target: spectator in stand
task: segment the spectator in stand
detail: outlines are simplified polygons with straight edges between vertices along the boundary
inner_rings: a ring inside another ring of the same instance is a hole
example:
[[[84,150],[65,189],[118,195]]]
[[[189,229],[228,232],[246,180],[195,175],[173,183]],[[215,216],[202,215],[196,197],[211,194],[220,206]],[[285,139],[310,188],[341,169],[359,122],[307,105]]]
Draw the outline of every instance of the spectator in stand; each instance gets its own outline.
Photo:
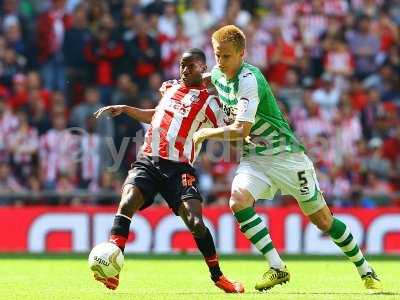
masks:
[[[135,37],[127,43],[127,55],[129,56],[131,68],[132,68],[134,77],[137,81],[140,89],[147,87],[147,82],[151,74],[152,74],[160,70],[161,62],[161,58],[160,45],[158,41],[149,35],[147,25],[145,24],[141,24],[137,29],[137,33]]]
[[[61,172],[58,176],[57,181],[55,187],[55,191],[58,193],[59,197],[55,198],[57,199],[55,204],[62,205],[75,204],[79,204],[79,202],[75,203],[74,204],[73,196],[66,195],[70,193],[72,194],[75,191],[76,187],[75,178],[72,172],[68,173]],[[54,201],[56,199],[51,199],[50,201]]]
[[[28,95],[29,97],[27,86],[27,82],[26,77],[23,73],[19,73],[14,76],[13,81],[13,89],[9,99],[8,98],[8,102],[11,108],[15,111],[21,108],[25,107],[28,101]]]
[[[341,93],[339,89],[334,85],[334,79],[332,75],[326,72],[321,78],[321,86],[312,93],[312,100],[317,103],[321,110],[322,117],[326,120],[331,120],[333,116],[336,111],[340,98]]]
[[[65,84],[65,68],[63,56],[61,51],[65,32],[72,24],[71,16],[64,11],[65,0],[52,0],[50,9],[39,16],[37,23],[37,39],[38,61],[41,67],[41,72],[44,82],[44,86],[48,89],[64,90]]]
[[[343,96],[342,101],[332,120],[334,131],[330,138],[331,147],[335,150],[334,154],[336,163],[342,165],[344,160],[346,156],[355,157],[357,149],[356,147],[357,143],[362,137],[362,130],[361,123],[356,113],[352,108],[351,105],[345,96]]]
[[[298,20],[299,24],[299,32],[301,35],[303,43],[307,48],[312,48],[319,44],[320,39],[327,29],[327,17],[324,11],[323,0],[312,0],[311,3],[306,4],[302,6],[299,10],[301,15]]]
[[[397,127],[388,138],[384,140],[382,152],[383,157],[391,162],[393,168],[397,168],[397,172],[400,171],[400,127]],[[400,177],[400,173],[398,173],[399,175]]]
[[[88,24],[85,7],[82,5],[78,5],[75,9],[72,16],[72,26],[66,30],[63,46],[63,54],[65,58],[66,75],[69,83],[66,90],[70,104],[79,102],[80,94],[83,89],[83,84],[87,79],[87,68],[85,68],[86,62],[84,54],[84,48],[90,37],[90,32],[88,28]]]
[[[106,0],[89,0],[87,1],[87,6],[88,10],[87,12],[89,27],[90,31],[93,33],[97,32],[103,17],[103,16],[109,12],[109,8]]]
[[[96,119],[92,118],[88,118],[86,121],[86,132],[81,136],[80,141],[80,147],[82,155],[81,158],[81,164],[80,168],[81,172],[80,177],[81,181],[80,188],[88,188],[90,184],[94,184],[98,181],[100,172],[102,168],[102,162],[101,155],[103,146],[101,137],[95,132],[96,128]]]
[[[103,193],[109,194],[112,193],[118,193],[119,195],[122,186],[121,181],[116,178],[114,174],[110,172],[104,171],[101,175],[100,181],[98,185],[91,185],[90,187],[90,191],[95,192],[100,194]],[[96,197],[95,202],[96,200],[96,204],[103,205],[110,205],[115,203],[119,199],[118,196],[114,197],[107,195],[108,196],[104,196]]]
[[[52,124],[53,128],[40,137],[40,147],[39,152],[41,176],[44,180],[44,185],[45,189],[56,189],[58,179],[60,174],[66,174],[64,173],[72,174],[76,171],[75,164],[76,155],[78,149],[76,139],[70,131],[66,130],[67,121],[63,114],[61,114],[52,116]]]
[[[52,124],[51,123],[48,112],[46,109],[44,102],[40,101],[35,101],[35,105],[31,106],[31,108],[29,111],[29,122],[32,126],[38,130],[39,135],[43,135],[45,133],[50,129]]]
[[[305,104],[307,113],[306,118],[297,122],[296,127],[296,131],[299,137],[303,139],[307,144],[307,142],[311,145],[317,140],[319,136],[329,136],[333,131],[332,125],[323,118],[319,106],[314,102],[306,99]]]
[[[134,33],[132,29],[135,25],[135,15],[136,15],[140,12],[140,8],[139,4],[135,3],[131,3],[131,1],[125,1],[121,12],[121,21],[119,25],[118,31],[120,36],[122,40],[127,40],[132,39]]]
[[[348,78],[353,75],[354,69],[354,64],[352,56],[346,44],[339,40],[333,40],[325,56],[324,67],[326,72],[333,75],[335,81],[335,85],[342,89],[347,87]]]
[[[363,110],[367,104],[368,102],[368,94],[366,90],[363,86],[360,80],[354,77],[353,76],[349,83],[350,84],[349,91],[349,95],[351,104],[353,108],[359,112]]]
[[[91,82],[97,84],[100,90],[101,96],[101,102],[103,105],[107,105],[111,102],[112,86],[114,82],[113,78],[118,74],[118,64],[119,60],[123,55],[125,50],[122,43],[116,40],[112,37],[113,31],[107,23],[109,21],[105,21],[102,25],[100,25],[95,33],[95,36],[89,41],[87,43],[84,50],[86,60],[92,65],[92,75]],[[103,16],[103,20],[107,20],[107,17]]]
[[[52,102],[52,96],[53,98],[52,92],[42,86],[42,81],[39,73],[35,71],[31,71],[27,73],[27,83],[26,81],[28,92],[30,93],[35,92],[39,94],[40,98],[40,99],[44,104],[46,108],[47,112],[51,110]],[[34,103],[30,103],[31,107],[37,104],[36,103],[35,101]]]
[[[153,108],[154,107],[159,103],[160,97],[160,88],[162,84],[162,75],[159,73],[154,73],[149,77],[148,84],[148,88],[139,94],[141,98],[145,98],[150,100],[153,104]]]
[[[336,167],[332,169],[331,168],[330,175],[333,179],[332,189],[333,203],[331,203],[337,207],[345,207],[350,205],[349,200],[348,200],[350,195],[351,189],[351,184],[348,178],[345,177],[344,170],[340,167]]]
[[[284,85],[286,78],[286,74],[289,69],[290,68],[295,65],[296,57],[294,45],[288,43],[284,40],[280,29],[278,27],[273,29],[271,33],[272,37],[271,43],[266,47],[268,61],[267,68],[265,72],[267,78],[270,83],[275,83],[279,86]]]
[[[210,12],[207,7],[207,0],[198,0],[196,1],[192,1],[192,5],[190,9],[183,14],[182,18],[186,36],[191,37],[191,42],[193,47],[201,47],[205,43],[206,35],[206,31],[210,28],[215,24],[216,20]]]
[[[7,194],[7,193],[11,194],[17,192],[21,192],[24,190],[13,174],[12,170],[7,162],[0,162],[0,205],[8,205],[13,204],[13,199],[11,199],[6,196],[2,195],[3,194]]]
[[[372,25],[374,33],[378,35],[380,40],[380,48],[381,52],[384,56],[382,59],[387,56],[389,51],[391,47],[398,43],[399,37],[399,32],[398,28],[396,24],[390,17],[387,12],[383,11],[380,11],[379,16]]]
[[[19,23],[15,23],[7,27],[7,31],[5,31],[5,36],[8,44],[10,48],[13,48],[16,52],[17,54],[23,56],[25,59],[28,55],[28,46],[26,42],[23,38],[21,30]]]
[[[13,82],[14,77],[18,74],[22,73],[25,69],[26,60],[21,56],[17,54],[13,48],[5,48],[3,59],[0,62],[0,83],[6,86],[10,86]]]
[[[178,17],[176,11],[176,7],[174,3],[173,2],[169,2],[164,5],[164,7],[163,14],[159,17],[158,22],[158,32],[167,36],[168,37],[173,38],[176,36],[176,32],[178,20]]]
[[[132,82],[131,78],[126,74],[121,74],[117,80],[117,85],[112,97],[112,101],[113,105],[122,105],[139,106],[140,100],[138,94],[139,93],[138,88],[136,84]],[[134,119],[122,113],[118,118],[113,119],[115,126],[115,130],[114,141],[118,150],[121,144],[121,143],[125,137],[135,137],[138,131],[142,129],[142,125]]]
[[[392,174],[392,167],[390,163],[383,155],[382,140],[379,138],[375,137],[368,142],[369,155],[362,160],[362,166],[363,170],[367,173],[374,173],[381,178],[388,179]]]
[[[279,91],[278,98],[281,101],[288,107],[291,112],[294,109],[304,106],[303,100],[304,96],[304,89],[300,87],[299,82],[298,75],[294,69],[289,69],[286,74],[286,78],[285,83]]]
[[[19,10],[19,1],[15,0],[3,0],[2,3],[2,9],[0,14],[1,24],[1,31],[8,31],[10,26],[18,26],[20,29],[24,40],[27,41],[29,37],[28,28],[29,27],[28,20],[23,16]]]
[[[359,19],[356,26],[356,30],[347,32],[347,38],[349,45],[351,51],[355,58],[356,73],[355,74],[357,77],[363,79],[368,76],[375,72],[377,68],[377,63],[376,61],[380,48],[379,38],[371,33],[370,23],[370,19],[365,16]]]
[[[241,1],[237,0],[229,0],[227,5],[226,14],[222,22],[226,24],[233,24],[239,27],[244,28],[247,26],[251,19],[251,16],[249,12],[245,10],[242,10],[241,3]]]
[[[162,67],[164,72],[164,76],[166,80],[174,79],[179,77],[179,60],[182,54],[185,49],[191,48],[191,41],[186,35],[182,23],[178,23],[176,26],[176,33],[175,37],[166,37],[161,43],[161,51]]]
[[[84,102],[76,106],[73,110],[71,114],[70,122],[72,126],[76,126],[87,130],[86,126],[87,124],[87,119],[92,116],[94,112],[101,108],[103,106],[100,102],[100,95],[98,89],[93,86],[86,88]],[[103,137],[109,137],[113,136],[114,130],[113,120],[106,118],[101,118],[97,123],[96,133]]]
[[[137,86],[132,80],[128,74],[123,74],[119,75],[116,81],[116,87],[111,98],[111,101],[112,105],[120,105],[124,104],[127,105],[136,106],[138,101],[137,96],[138,98],[138,88]]]
[[[7,106],[3,97],[0,97],[0,162],[9,161],[10,157],[9,148],[8,146],[12,137],[16,131],[18,127],[18,120],[9,107]]]
[[[370,208],[375,208],[381,201],[381,204],[387,205],[393,192],[393,188],[388,181],[386,181],[379,176],[372,172],[366,172],[366,180],[363,191],[363,196],[361,202],[362,206]]]
[[[361,112],[361,121],[363,132],[364,137],[368,140],[377,135],[377,129],[378,121],[383,114],[383,108],[381,103],[379,93],[377,90],[371,89],[368,93],[367,103]]]
[[[289,11],[297,11],[297,7],[293,10],[290,6],[294,4],[287,1],[273,1],[270,12],[268,13],[268,17],[262,19],[262,28],[269,32],[273,31],[275,27],[276,28],[280,28],[283,37],[285,41],[289,43],[293,43],[296,35],[298,34],[297,30],[294,25],[294,15]]]
[[[267,54],[265,50],[267,46],[270,41],[270,35],[262,28],[261,19],[256,17],[253,17],[244,29],[244,32],[246,36],[246,44],[248,45],[246,48],[246,61],[256,66],[262,70],[266,69],[267,63]]]
[[[385,64],[380,67],[378,72],[374,73],[363,81],[364,88],[371,88],[377,90],[383,99],[396,100],[395,92],[396,88],[398,90],[399,81],[398,77],[399,77],[392,65],[388,64]]]
[[[29,125],[28,120],[27,114],[21,111],[17,113],[18,123],[19,124],[18,128],[9,141],[9,150],[12,155],[12,161],[16,171],[18,177],[25,180],[34,172],[34,168],[37,167],[34,163],[34,161],[37,157],[39,145],[39,137],[37,129]]]

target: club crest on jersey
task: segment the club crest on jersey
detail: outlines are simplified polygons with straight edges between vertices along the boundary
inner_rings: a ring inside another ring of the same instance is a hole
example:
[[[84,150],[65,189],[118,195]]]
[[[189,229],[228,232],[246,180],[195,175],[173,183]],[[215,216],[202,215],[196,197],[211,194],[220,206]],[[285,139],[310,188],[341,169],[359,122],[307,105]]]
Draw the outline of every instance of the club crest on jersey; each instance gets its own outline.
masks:
[[[189,100],[191,104],[192,103],[195,103],[199,101],[200,99],[198,96],[194,95],[192,95]]]

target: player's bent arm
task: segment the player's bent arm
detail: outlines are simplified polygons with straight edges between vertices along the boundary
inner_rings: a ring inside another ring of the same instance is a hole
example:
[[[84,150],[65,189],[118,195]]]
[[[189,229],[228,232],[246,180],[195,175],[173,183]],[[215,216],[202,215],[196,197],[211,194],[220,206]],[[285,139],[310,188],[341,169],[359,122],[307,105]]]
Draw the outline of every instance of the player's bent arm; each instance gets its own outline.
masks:
[[[216,128],[203,128],[196,132],[194,136],[194,143],[200,143],[207,139],[214,140],[221,140],[236,141],[245,139],[249,135],[251,128],[253,124],[250,122],[236,121],[232,124],[227,126]]]

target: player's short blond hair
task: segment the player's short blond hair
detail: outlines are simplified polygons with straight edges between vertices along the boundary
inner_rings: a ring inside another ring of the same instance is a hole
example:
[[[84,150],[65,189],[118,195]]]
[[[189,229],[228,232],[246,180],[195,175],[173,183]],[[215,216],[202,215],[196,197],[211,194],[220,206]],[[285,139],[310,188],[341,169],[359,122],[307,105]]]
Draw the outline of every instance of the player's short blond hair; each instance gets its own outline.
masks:
[[[244,50],[246,45],[246,39],[244,33],[239,28],[234,25],[227,25],[222,27],[216,31],[212,34],[212,40],[214,40],[218,42],[218,43],[225,42],[231,42],[238,51]]]

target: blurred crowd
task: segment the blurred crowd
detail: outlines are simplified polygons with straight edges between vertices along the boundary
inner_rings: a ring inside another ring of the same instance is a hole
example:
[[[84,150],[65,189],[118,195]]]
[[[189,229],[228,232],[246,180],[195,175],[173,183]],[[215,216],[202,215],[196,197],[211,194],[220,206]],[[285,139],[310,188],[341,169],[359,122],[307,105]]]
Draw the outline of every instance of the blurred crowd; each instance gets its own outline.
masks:
[[[247,42],[246,60],[263,71],[291,124],[308,149],[317,169],[320,185],[330,205],[371,207],[400,204],[400,45],[399,41],[400,1],[368,0],[246,0],[180,0],[174,1],[140,0],[1,0],[0,9],[0,204],[45,203],[51,199],[53,203],[112,203],[118,200],[121,185],[131,162],[136,158],[137,144],[131,137],[143,136],[144,125],[125,116],[95,120],[90,116],[103,105],[124,104],[145,108],[156,106],[160,96],[158,90],[164,80],[179,77],[178,61],[183,50],[189,47],[199,47],[206,52],[209,66],[213,67],[214,61],[210,40],[211,33],[221,25],[235,24],[245,31]],[[226,205],[236,162],[210,160],[210,155],[202,154],[196,166],[200,177],[200,186],[207,203]],[[56,197],[80,191],[116,195],[107,197]],[[10,197],[12,193],[32,195],[47,191],[51,197]],[[273,205],[293,205],[293,200],[279,196]],[[119,153],[122,161],[117,170],[110,168]],[[221,151],[216,144],[214,151]]]

